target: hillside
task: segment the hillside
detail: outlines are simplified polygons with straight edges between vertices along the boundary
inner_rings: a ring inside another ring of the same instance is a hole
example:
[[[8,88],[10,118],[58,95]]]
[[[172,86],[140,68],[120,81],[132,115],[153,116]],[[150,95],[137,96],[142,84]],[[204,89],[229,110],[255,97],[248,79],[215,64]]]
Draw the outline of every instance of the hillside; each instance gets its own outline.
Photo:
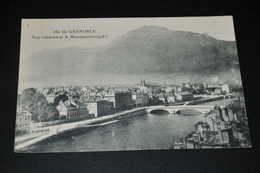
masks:
[[[210,36],[206,33],[201,34],[181,31],[173,31],[163,27],[153,26],[144,26],[116,38],[109,45],[92,48],[80,47],[74,47],[55,49],[44,49],[31,55],[26,61],[28,73],[23,75],[28,82],[59,85],[107,83],[122,83],[138,81],[140,76],[144,77],[153,82],[168,82],[172,81],[181,82],[188,82],[194,80],[201,82],[209,79],[215,76],[219,76],[219,79],[223,81],[239,78],[239,67],[236,46],[236,42],[218,40]]]

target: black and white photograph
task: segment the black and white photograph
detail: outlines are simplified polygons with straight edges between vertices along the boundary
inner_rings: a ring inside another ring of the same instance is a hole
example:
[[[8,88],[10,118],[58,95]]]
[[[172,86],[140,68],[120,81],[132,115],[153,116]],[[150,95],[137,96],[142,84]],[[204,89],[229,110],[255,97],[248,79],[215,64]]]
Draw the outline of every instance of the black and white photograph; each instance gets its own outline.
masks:
[[[172,17],[104,18],[22,19],[21,31],[19,71],[14,147],[14,153],[91,152],[150,150],[187,150],[191,149],[200,150],[212,149],[217,150],[233,148],[251,148],[251,142],[246,107],[240,70],[239,58],[232,16],[210,16],[206,17]]]

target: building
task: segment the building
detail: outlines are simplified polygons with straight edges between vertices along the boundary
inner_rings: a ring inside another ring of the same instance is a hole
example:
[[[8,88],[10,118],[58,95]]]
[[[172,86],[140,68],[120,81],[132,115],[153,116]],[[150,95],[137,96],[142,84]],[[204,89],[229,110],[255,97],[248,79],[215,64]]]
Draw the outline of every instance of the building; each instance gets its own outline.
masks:
[[[156,97],[159,98],[157,99],[161,101],[161,103],[166,104],[167,104],[167,100],[165,95],[163,94],[156,94]]]
[[[175,94],[170,93],[166,93],[164,94],[166,97],[167,103],[170,104],[171,103],[175,103],[176,99],[174,95]]]
[[[195,148],[194,144],[194,140],[192,134],[189,134],[185,139],[186,148],[189,149],[194,149]]]
[[[209,131],[210,129],[210,127],[208,123],[206,122],[200,121],[196,124],[195,125],[195,131],[198,131],[200,134],[202,138],[202,132],[205,131]]]
[[[174,92],[175,88],[173,87],[168,87],[170,86],[167,87],[163,89],[166,93],[170,93]]]
[[[189,92],[185,91],[186,92],[180,92],[176,93],[177,100],[181,102],[189,101],[193,100],[193,94]]]
[[[223,129],[222,132],[223,143],[231,143],[232,141],[232,137],[231,139],[232,133],[232,129],[228,128],[227,129]]]
[[[215,94],[222,94],[223,92],[228,93],[230,93],[230,90],[228,85],[226,84],[221,85],[217,84],[208,84],[206,89],[212,93]]]
[[[46,96],[46,100],[51,103],[54,103],[54,100],[56,96],[54,92],[51,93],[47,95]]]
[[[80,96],[80,101],[82,102],[89,101],[93,101],[101,99],[99,98],[101,97],[96,97],[98,96],[94,93],[95,94],[91,93],[86,94],[88,95],[84,95]]]
[[[160,94],[156,94],[156,95],[160,101],[161,100],[164,104],[168,104],[175,103],[175,96],[171,93],[164,93]]]
[[[201,140],[201,134],[198,132],[196,132],[192,134],[193,139],[194,143],[194,148],[199,149],[201,148],[202,141]]]
[[[202,137],[204,142],[202,143],[207,144],[213,144],[213,145],[218,143],[219,142],[215,139],[219,138],[217,137],[218,135],[218,131],[203,131],[202,133]]]
[[[231,123],[230,124],[232,131],[232,136],[234,141],[238,141],[239,139],[239,135],[237,126],[238,122],[239,121],[233,120],[229,122]]]
[[[23,111],[21,112],[17,112],[16,117],[16,121],[15,134],[18,135],[29,133],[31,132],[31,118],[32,114],[27,111]]]
[[[224,110],[223,116],[224,114],[226,118],[227,116],[227,121],[230,121],[235,119],[236,118],[234,113],[232,109],[228,107],[226,107],[222,110]]]
[[[70,122],[71,121],[75,121],[82,120],[90,118],[94,117],[93,116],[89,114],[89,112],[87,108],[87,105],[82,103],[76,103],[74,102],[70,99],[69,99],[65,101],[60,100],[59,104],[56,108],[58,109],[60,116],[65,116],[66,121]]]
[[[222,91],[228,93],[230,93],[229,86],[227,84],[223,84],[221,87],[222,87]]]
[[[137,107],[148,106],[149,104],[149,97],[147,93],[137,92],[132,92],[133,106],[133,107]]]
[[[112,93],[108,93],[104,95],[104,99],[110,101],[114,103],[114,107],[116,112],[119,111],[121,111],[128,110],[133,108],[132,96],[131,92],[127,91],[116,91]]]
[[[214,92],[211,94],[215,94],[218,95],[222,94],[222,87],[218,87],[220,88],[215,88]]]
[[[87,109],[89,110],[89,114],[94,115],[94,117],[98,117],[108,115],[114,113],[114,103],[112,102],[110,102],[106,100],[99,100],[95,101],[86,101],[83,103],[87,105]]]
[[[201,148],[202,143],[201,136],[199,132],[196,132],[189,134],[185,139],[186,148],[188,149],[192,149],[196,148],[197,149]]]
[[[188,89],[183,86],[179,85],[174,87],[174,91],[179,92],[184,92]]]

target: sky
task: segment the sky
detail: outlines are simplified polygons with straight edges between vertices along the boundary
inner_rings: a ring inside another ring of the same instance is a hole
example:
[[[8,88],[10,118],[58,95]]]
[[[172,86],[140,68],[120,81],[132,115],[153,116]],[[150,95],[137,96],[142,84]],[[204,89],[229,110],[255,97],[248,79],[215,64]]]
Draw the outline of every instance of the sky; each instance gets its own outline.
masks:
[[[235,41],[235,37],[232,16],[214,16],[209,17],[181,17],[175,18],[171,17],[163,18],[90,18],[86,19],[82,18],[74,19],[22,19],[21,34],[20,64],[19,73],[19,88],[23,85],[30,85],[24,79],[26,75],[24,74],[32,73],[26,61],[25,60],[32,54],[43,50],[44,49],[55,49],[74,46],[81,47],[91,47],[109,44],[114,38],[125,34],[130,31],[134,30],[146,25],[161,26],[174,31],[188,31],[198,33],[200,34],[205,33],[217,39],[222,40]],[[70,35],[99,36],[98,38],[70,38]],[[69,33],[74,30],[95,31],[94,33]],[[59,37],[54,39],[46,38],[47,37]],[[37,80],[33,82],[37,84]],[[61,31],[67,31],[65,33]]]
[[[20,59],[27,59],[32,53],[40,51],[43,49],[54,49],[73,46],[86,47],[90,47],[104,45],[110,43],[115,37],[126,34],[127,32],[141,27],[147,25],[162,26],[172,30],[185,31],[189,31],[202,34],[202,33],[206,33],[214,38],[222,40],[235,41],[235,37],[232,16],[218,16],[214,17],[182,17],[174,18],[170,17],[166,18],[109,18],[69,19],[23,19],[21,29],[21,44]],[[70,36],[69,30],[96,30],[93,34],[88,33],[78,34],[74,33],[74,35],[85,35],[83,36],[91,35],[104,36],[106,37],[93,39],[88,38],[70,39],[65,39],[65,35]],[[45,36],[62,36],[64,39],[46,39]],[[61,33],[61,31],[67,31],[67,33]],[[41,38],[39,39],[33,38],[33,36]],[[58,30],[60,33],[53,33]]]

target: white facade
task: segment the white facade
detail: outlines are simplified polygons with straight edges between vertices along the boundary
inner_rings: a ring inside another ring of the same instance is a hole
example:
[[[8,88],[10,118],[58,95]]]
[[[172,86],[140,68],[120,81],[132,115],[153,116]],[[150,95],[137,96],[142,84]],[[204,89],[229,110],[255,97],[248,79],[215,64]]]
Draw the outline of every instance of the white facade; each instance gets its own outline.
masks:
[[[31,127],[30,129],[31,123],[31,118],[32,114],[26,111],[24,111],[20,113],[18,112],[17,111],[16,122],[16,126],[15,131],[19,133],[19,134],[30,133]]]
[[[65,115],[66,117],[66,121],[76,121],[85,119],[90,118],[88,108],[87,110],[87,105],[83,104],[77,104],[70,100],[68,100],[64,102],[62,101],[60,101],[58,106],[56,107],[59,112],[60,115]]]
[[[222,85],[222,91],[226,91],[226,93],[230,93],[229,86],[227,84],[223,84],[225,85]]]

